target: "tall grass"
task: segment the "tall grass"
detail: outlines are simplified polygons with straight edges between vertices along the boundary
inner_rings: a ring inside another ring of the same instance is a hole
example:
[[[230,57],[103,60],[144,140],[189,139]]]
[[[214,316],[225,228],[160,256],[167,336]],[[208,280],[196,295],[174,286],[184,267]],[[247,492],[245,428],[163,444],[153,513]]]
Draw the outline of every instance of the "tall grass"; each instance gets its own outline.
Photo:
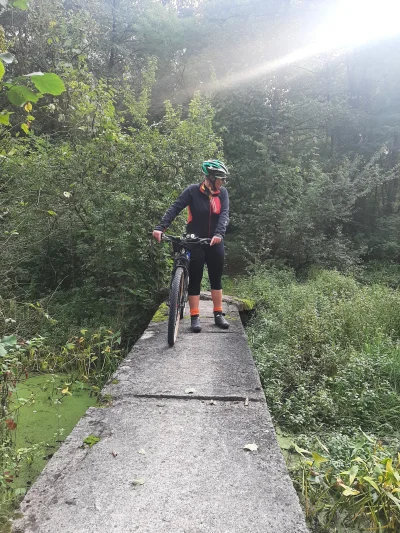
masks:
[[[239,283],[239,293],[256,301],[256,312],[247,331],[257,362],[269,406],[276,421],[284,428],[297,432],[325,427],[339,427],[343,430],[359,427],[367,431],[385,432],[397,429],[400,411],[400,292],[381,285],[366,286],[335,271],[316,271],[310,280],[302,283],[297,282],[292,271],[260,270]]]

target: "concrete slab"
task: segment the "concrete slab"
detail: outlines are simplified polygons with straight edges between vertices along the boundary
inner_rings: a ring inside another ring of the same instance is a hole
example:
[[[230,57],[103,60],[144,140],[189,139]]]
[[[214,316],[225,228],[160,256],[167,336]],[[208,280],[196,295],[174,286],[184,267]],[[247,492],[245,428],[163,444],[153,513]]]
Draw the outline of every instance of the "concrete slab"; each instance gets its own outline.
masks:
[[[29,533],[108,533],[113,531],[126,533],[306,533],[306,528],[295,492],[286,470],[265,404],[254,402],[245,407],[244,403],[195,401],[146,399],[131,399],[118,402],[108,409],[91,408],[53,458],[26,497],[21,507],[25,517],[14,524],[14,532]],[[83,439],[91,434],[101,436],[100,442],[91,448],[81,449]],[[245,451],[242,446],[255,442],[259,447],[257,452]]]
[[[242,333],[226,333],[218,329],[217,333],[207,334],[203,332],[196,334],[182,332],[173,348],[169,347],[166,341],[167,323],[159,323],[150,326],[118,369],[109,385],[103,391],[116,399],[127,395],[152,395],[182,397],[187,389],[195,389],[195,396],[209,398],[245,399],[247,397],[253,400],[264,401],[264,393],[241,325]]]

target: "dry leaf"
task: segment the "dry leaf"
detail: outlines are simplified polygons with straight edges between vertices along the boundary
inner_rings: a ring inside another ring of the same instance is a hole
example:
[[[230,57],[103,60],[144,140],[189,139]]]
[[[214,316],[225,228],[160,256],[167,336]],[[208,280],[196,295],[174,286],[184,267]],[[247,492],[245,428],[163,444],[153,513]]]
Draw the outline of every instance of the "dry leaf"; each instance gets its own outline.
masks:
[[[17,425],[12,419],[8,419],[4,421],[7,427],[10,431],[12,431],[16,429]]]
[[[134,486],[142,485],[146,482],[145,481],[144,479],[136,479],[131,482],[131,484]]]
[[[244,446],[244,449],[247,450],[252,451],[256,451],[258,450],[258,446],[254,443],[250,444],[248,444]]]

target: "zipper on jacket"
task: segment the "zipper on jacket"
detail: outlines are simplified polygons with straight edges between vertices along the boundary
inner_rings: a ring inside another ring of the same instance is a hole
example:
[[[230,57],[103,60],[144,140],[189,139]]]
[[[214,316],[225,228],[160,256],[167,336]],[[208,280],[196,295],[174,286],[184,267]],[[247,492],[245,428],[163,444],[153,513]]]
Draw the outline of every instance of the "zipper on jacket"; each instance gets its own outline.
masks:
[[[209,199],[209,238],[211,238],[211,196]]]

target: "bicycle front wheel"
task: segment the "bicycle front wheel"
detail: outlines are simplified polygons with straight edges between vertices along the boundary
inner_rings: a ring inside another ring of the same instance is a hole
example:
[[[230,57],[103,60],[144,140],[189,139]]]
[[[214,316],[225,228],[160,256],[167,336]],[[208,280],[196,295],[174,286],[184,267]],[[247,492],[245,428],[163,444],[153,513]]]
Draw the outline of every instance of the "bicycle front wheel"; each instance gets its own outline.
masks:
[[[168,324],[168,345],[173,346],[176,340],[179,328],[181,305],[184,289],[184,268],[178,267],[175,272],[170,291],[170,300]]]

